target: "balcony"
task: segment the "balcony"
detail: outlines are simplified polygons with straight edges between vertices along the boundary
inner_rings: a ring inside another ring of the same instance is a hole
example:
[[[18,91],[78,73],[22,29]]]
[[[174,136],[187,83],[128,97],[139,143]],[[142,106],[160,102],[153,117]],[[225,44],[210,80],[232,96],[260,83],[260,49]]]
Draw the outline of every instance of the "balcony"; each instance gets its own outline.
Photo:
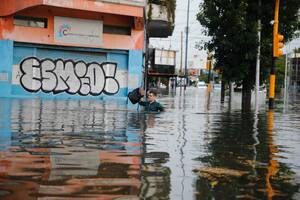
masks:
[[[157,37],[161,38],[171,36],[173,32],[174,28],[175,7],[176,1],[174,0],[166,0],[162,1],[158,0],[150,0],[147,9],[148,33],[149,37]]]

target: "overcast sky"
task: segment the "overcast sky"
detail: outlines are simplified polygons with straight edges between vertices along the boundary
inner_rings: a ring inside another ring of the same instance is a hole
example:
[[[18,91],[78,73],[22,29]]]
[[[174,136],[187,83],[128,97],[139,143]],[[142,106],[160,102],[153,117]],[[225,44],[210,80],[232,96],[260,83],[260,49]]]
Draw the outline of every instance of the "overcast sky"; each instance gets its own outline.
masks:
[[[175,26],[174,30],[173,35],[167,38],[150,38],[150,45],[156,48],[161,48],[168,49],[177,50],[177,59],[176,61],[178,69],[180,65],[181,33],[183,31],[183,62],[182,60],[183,66],[183,70],[185,65],[185,41],[186,39],[185,28],[187,24],[187,5],[188,0],[177,0],[177,5],[175,13]],[[199,6],[202,0],[190,0],[189,25],[190,32],[189,33],[188,58],[188,68],[193,67],[200,68],[204,67],[206,62],[207,52],[203,50],[201,51],[195,48],[196,43],[202,40],[209,41],[209,37],[205,36],[202,32],[203,28],[200,24],[196,19],[196,15],[199,10]],[[297,47],[300,47],[300,37],[298,39],[286,44],[284,51],[290,52]]]

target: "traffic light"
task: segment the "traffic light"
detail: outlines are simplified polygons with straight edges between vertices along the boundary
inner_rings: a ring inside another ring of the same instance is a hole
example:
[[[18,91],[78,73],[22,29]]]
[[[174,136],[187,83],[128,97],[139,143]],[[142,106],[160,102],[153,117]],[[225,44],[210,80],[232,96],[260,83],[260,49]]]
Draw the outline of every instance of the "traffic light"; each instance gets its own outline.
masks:
[[[273,40],[273,57],[281,57],[283,55],[283,51],[282,49],[284,45],[283,43],[284,37],[283,35],[279,34],[275,34]]]
[[[206,63],[206,70],[208,70],[208,72],[211,68],[211,60],[208,59]]]

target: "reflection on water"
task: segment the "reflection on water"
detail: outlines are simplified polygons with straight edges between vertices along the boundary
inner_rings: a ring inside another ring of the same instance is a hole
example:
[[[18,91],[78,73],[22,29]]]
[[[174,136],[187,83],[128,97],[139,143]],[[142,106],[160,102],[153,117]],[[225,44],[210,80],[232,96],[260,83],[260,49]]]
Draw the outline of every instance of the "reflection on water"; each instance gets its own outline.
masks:
[[[205,90],[189,88],[184,92],[171,93],[160,97],[161,102],[166,108],[166,112],[158,114],[147,114],[133,110],[128,110],[124,103],[114,102],[55,100],[41,100],[37,99],[23,100],[0,99],[0,199],[299,199],[300,169],[300,119],[299,104],[295,101],[285,108],[284,112],[280,109],[268,113],[262,100],[259,112],[241,113],[238,93],[221,105],[219,91],[215,91],[208,95]]]
[[[45,197],[95,199],[109,199],[121,197],[137,197],[141,186],[140,176],[141,172],[141,159],[143,130],[138,123],[128,123],[127,119],[131,120],[135,113],[129,113],[120,105],[106,104],[89,101],[64,101],[14,100],[10,101],[1,101],[3,107],[11,107],[10,112],[3,111],[1,115],[2,121],[10,121],[10,128],[6,127],[9,142],[2,143],[2,150],[0,154],[0,181],[0,194],[3,198],[12,199],[33,199]]]

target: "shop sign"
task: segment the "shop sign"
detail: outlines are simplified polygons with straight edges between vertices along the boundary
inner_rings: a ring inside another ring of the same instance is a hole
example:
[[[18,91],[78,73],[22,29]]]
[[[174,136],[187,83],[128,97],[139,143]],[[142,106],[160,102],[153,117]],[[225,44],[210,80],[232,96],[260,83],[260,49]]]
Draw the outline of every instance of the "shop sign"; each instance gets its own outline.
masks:
[[[103,22],[99,20],[92,20],[75,18],[61,17],[55,16],[54,19],[54,43],[71,44],[81,46],[102,46]]]

